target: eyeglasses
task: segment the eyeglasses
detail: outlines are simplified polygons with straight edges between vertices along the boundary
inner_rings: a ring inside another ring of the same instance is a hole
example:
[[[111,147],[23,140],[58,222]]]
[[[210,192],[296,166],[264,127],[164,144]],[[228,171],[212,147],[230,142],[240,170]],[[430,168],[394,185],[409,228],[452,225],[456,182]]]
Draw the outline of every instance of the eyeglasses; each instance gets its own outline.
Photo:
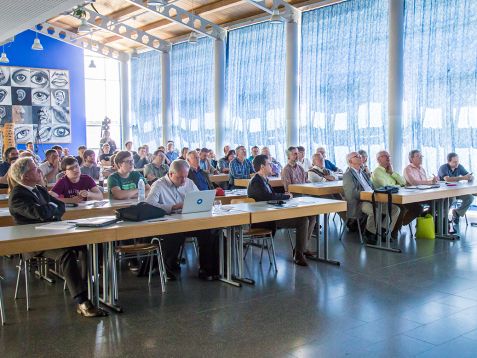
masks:
[[[74,165],[69,167],[64,168],[68,171],[69,170],[74,170],[79,168],[79,165],[77,164]]]
[[[130,165],[134,164],[134,160],[125,160],[121,163],[132,164]]]

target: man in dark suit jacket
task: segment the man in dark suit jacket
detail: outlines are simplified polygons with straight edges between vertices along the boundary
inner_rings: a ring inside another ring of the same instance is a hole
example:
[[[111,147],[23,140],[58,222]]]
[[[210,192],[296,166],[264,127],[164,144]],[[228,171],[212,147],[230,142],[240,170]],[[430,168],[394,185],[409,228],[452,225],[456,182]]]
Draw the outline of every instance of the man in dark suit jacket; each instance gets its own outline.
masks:
[[[249,183],[247,190],[247,195],[257,201],[282,200],[287,200],[293,197],[291,193],[275,193],[268,182],[268,176],[271,175],[271,167],[269,158],[265,155],[257,155],[253,161],[253,166],[256,173]],[[308,265],[304,255],[304,251],[306,247],[306,243],[309,233],[310,225],[308,217],[301,217],[282,220],[274,222],[274,228],[296,228],[296,242],[294,256],[294,263],[301,266],[306,266]]]
[[[187,162],[189,163],[190,167],[189,171],[188,178],[192,180],[199,190],[213,190],[214,186],[209,177],[208,173],[201,169],[199,165],[199,159],[200,161],[199,154],[195,151],[189,151],[187,154]]]
[[[374,216],[372,203],[368,202],[362,202],[360,198],[360,191],[373,191],[374,187],[369,177],[361,167],[361,155],[356,152],[352,152],[347,155],[347,159],[349,167],[343,175],[343,185],[344,197],[347,202],[347,215],[348,219],[360,219],[363,213],[367,215],[366,229],[365,233],[368,243],[372,244],[376,244],[376,224]],[[391,214],[391,231],[396,224],[400,211],[399,207],[393,204]],[[386,221],[383,220],[382,228],[386,227]]]
[[[31,157],[28,157],[18,159],[11,168],[11,177],[17,184],[10,193],[9,198],[9,210],[15,221],[18,225],[56,221],[60,221],[62,216],[65,211],[65,204],[50,195],[45,188],[38,185],[42,179],[41,171]],[[87,292],[87,280],[86,257],[82,248],[66,248],[64,249],[57,249],[40,252],[24,253],[23,255],[24,259],[40,256],[58,261],[60,265],[60,269],[64,276],[71,295],[77,305],[77,312],[83,316],[87,317],[104,316],[105,312],[98,308],[94,307],[88,299]],[[83,255],[81,255],[81,271],[78,266],[77,261],[78,259],[76,251],[83,251]]]

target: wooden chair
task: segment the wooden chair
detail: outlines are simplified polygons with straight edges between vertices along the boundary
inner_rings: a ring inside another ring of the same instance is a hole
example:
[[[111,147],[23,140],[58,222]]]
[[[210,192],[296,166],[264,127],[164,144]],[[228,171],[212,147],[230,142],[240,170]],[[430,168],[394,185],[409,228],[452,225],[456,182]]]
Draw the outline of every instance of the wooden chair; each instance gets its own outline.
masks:
[[[243,231],[244,238],[247,242],[247,248],[244,254],[244,260],[246,256],[250,245],[251,244],[255,244],[261,247],[260,262],[259,260],[260,265],[262,263],[263,253],[264,248],[266,248],[269,257],[270,265],[273,265],[276,272],[278,271],[277,268],[273,236],[273,232],[271,229],[263,228],[250,228]],[[240,199],[232,199],[230,204],[249,203],[253,203],[256,201],[252,198],[242,198]]]

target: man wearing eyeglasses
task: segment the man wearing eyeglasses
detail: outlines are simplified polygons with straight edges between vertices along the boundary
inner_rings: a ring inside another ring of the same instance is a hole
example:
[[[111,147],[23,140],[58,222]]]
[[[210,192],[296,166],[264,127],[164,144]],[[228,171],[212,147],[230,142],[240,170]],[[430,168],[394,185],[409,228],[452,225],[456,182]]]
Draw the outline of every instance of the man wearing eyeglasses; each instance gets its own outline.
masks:
[[[18,150],[14,147],[10,147],[5,150],[4,156],[4,160],[0,165],[0,188],[8,188],[8,174],[7,174],[10,167],[13,162],[18,159],[19,155]]]
[[[373,191],[374,187],[373,184],[363,170],[361,166],[362,164],[361,155],[356,152],[352,152],[347,155],[347,160],[349,167],[343,175],[343,183],[344,197],[348,204],[347,216],[348,220],[353,219],[358,221],[358,226],[363,213],[367,215],[365,235],[368,243],[371,244],[376,244],[377,240],[376,235],[376,224],[374,216],[373,207],[371,202],[361,201],[360,196],[360,191]],[[394,229],[399,216],[400,210],[396,205],[392,205],[391,218],[391,229]],[[383,226],[384,228],[387,222],[383,220]]]
[[[69,156],[64,158],[61,164],[61,167],[65,174],[55,185],[52,189],[50,193],[53,197],[57,198],[65,203],[78,203],[87,200],[103,200],[103,195],[93,179],[89,176],[81,173],[79,164],[76,158],[71,156]]]

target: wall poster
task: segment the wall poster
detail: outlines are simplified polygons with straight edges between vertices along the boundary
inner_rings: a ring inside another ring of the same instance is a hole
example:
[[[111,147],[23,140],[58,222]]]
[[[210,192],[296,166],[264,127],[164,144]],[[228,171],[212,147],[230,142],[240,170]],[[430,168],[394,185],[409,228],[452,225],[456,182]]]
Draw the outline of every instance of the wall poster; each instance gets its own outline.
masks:
[[[25,143],[29,141],[36,143],[71,143],[70,83],[68,70],[28,68],[24,67],[0,66],[0,126],[9,123],[14,123],[15,143]]]

